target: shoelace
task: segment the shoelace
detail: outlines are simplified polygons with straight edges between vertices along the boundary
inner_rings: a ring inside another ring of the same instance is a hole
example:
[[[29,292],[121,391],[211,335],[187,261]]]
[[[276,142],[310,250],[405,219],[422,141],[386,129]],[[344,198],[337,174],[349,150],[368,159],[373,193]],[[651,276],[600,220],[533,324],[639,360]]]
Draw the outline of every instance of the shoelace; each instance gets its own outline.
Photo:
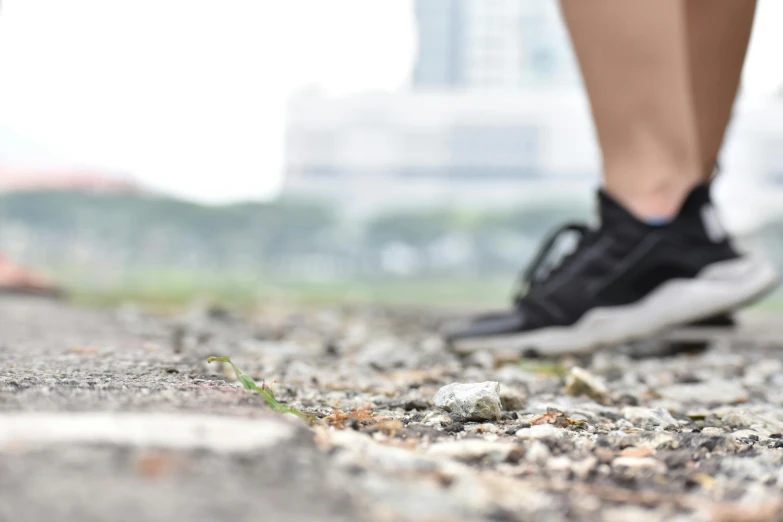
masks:
[[[583,223],[566,223],[548,234],[533,259],[521,274],[519,289],[514,298],[514,303],[518,306],[525,297],[529,294],[530,290],[549,280],[563,269],[576,254],[592,241],[595,231]],[[551,260],[553,250],[561,238],[570,233],[577,234],[577,243],[573,250],[557,259]]]

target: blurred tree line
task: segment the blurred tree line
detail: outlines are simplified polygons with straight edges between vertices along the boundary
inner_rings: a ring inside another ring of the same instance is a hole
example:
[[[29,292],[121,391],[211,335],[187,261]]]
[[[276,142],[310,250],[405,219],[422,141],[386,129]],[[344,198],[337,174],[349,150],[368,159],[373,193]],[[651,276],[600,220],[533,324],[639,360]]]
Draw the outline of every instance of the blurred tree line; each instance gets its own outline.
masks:
[[[516,273],[530,258],[543,235],[564,220],[586,220],[590,205],[542,204],[511,209],[480,212],[452,209],[401,210],[380,215],[358,223],[342,219],[336,209],[312,202],[285,201],[209,206],[158,196],[129,194],[41,191],[0,195],[0,251],[52,272],[78,267],[84,272],[118,276],[133,270],[160,269],[201,271],[207,273],[247,272],[287,278],[378,278],[398,276],[501,275]],[[776,259],[783,261],[783,222],[768,225],[761,233]]]

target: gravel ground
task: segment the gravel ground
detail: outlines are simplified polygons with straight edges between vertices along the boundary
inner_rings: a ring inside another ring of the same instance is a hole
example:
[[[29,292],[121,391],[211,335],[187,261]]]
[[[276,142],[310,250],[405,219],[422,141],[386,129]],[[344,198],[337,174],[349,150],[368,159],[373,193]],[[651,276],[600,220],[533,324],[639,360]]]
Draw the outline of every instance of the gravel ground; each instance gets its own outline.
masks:
[[[783,520],[783,343],[783,325],[759,324],[764,337],[717,340],[704,350],[661,356],[653,345],[626,347],[580,359],[508,361],[486,352],[460,358],[448,351],[435,333],[448,316],[430,311],[371,308],[299,310],[274,308],[244,318],[218,308],[196,307],[177,317],[154,317],[130,307],[110,312],[79,309],[47,300],[3,297],[0,308],[0,521],[207,520],[515,521],[519,520],[702,521]],[[473,422],[438,409],[432,400],[443,385],[497,381],[503,408],[500,418]],[[261,396],[242,389],[224,363],[205,363],[210,355],[229,355],[245,372],[272,387],[278,399],[315,417],[313,427],[293,416],[270,412]]]

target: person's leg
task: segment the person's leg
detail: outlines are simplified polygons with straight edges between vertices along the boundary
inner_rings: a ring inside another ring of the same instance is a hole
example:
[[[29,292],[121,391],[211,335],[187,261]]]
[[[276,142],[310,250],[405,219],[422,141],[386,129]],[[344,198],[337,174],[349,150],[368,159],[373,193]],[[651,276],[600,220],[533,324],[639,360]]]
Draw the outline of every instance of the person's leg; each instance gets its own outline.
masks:
[[[518,354],[531,350],[549,354],[586,352],[643,338],[673,327],[725,315],[771,291],[778,282],[777,270],[767,260],[737,252],[712,212],[709,180],[736,89],[752,13],[737,10],[717,16],[708,9],[724,9],[724,0],[703,0],[686,7],[686,0],[561,0],[588,92],[604,161],[604,185],[598,192],[599,227],[569,223],[556,230],[546,241],[525,272],[512,312],[483,316],[447,332],[447,339],[455,350],[466,353],[478,349],[509,349]],[[575,234],[579,241],[571,254],[557,258],[557,243],[563,234]],[[728,26],[735,15],[742,28],[711,35],[711,24]]]
[[[685,0],[686,22],[691,81],[699,137],[701,161],[703,176],[708,179],[712,173],[723,141],[725,130],[730,118],[739,83],[753,22],[756,5],[756,0]]]
[[[683,0],[561,0],[562,11],[569,30],[589,97],[602,154],[605,190],[640,218],[654,220],[672,218],[691,189],[702,181],[703,169],[699,146],[698,127],[690,79],[686,14]]]

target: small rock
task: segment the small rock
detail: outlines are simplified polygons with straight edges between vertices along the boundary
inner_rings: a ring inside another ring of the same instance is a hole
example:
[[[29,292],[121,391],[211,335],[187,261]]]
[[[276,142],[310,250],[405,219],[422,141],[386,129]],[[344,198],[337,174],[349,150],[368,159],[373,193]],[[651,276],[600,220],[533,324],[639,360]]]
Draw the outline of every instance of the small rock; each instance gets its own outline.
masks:
[[[317,373],[316,369],[309,365],[299,360],[293,360],[288,366],[285,371],[285,381],[291,383],[303,384],[312,382]]]
[[[748,399],[748,394],[744,387],[738,382],[731,380],[711,380],[707,382],[679,384],[664,387],[659,389],[658,392],[662,397],[684,403],[690,402],[704,404],[733,404],[746,402]]]
[[[465,439],[463,440],[442,442],[431,445],[427,451],[429,455],[448,458],[464,462],[473,462],[485,459],[497,463],[504,462],[518,445],[510,442],[490,442],[478,439]]]
[[[625,468],[631,470],[651,470],[660,473],[666,472],[666,465],[662,462],[651,457],[621,457],[623,456],[615,458],[612,462],[612,468]]]
[[[392,369],[405,367],[410,361],[411,351],[404,345],[397,340],[389,338],[390,339],[379,339],[368,343],[364,345],[357,358],[357,362],[362,365],[367,365],[378,371],[388,371]]]
[[[686,416],[693,420],[703,420],[707,418],[710,412],[706,410],[693,410],[686,412]]]
[[[547,445],[539,441],[534,441],[530,446],[525,454],[525,459],[528,461],[544,464],[551,457],[551,453]]]
[[[550,471],[556,473],[567,473],[571,471],[572,465],[572,461],[568,457],[564,456],[560,456],[549,459],[546,463],[546,468]]]
[[[481,434],[490,433],[494,434],[501,433],[501,429],[497,425],[489,423],[482,423],[473,425],[469,428],[465,430],[470,433],[477,433]]]
[[[449,425],[453,423],[452,418],[447,415],[440,412],[430,412],[422,419],[421,423],[426,426],[432,426]]]
[[[608,396],[609,390],[605,384],[600,379],[584,369],[574,366],[571,370],[565,385],[564,392],[570,395],[577,396],[585,395],[595,400],[601,400]]]
[[[656,452],[650,448],[645,448],[632,447],[624,449],[619,454],[624,457],[634,457],[638,458],[650,456]]]
[[[502,411],[500,399],[500,386],[498,382],[488,381],[489,382],[464,384],[454,383],[443,387],[433,396],[435,405],[451,413],[454,418],[472,420],[495,420],[501,417]]]
[[[783,374],[783,361],[766,358],[764,360],[747,366],[744,370],[743,384],[751,386],[763,386],[768,379],[773,376]]]
[[[611,506],[606,508],[602,514],[601,519],[606,522],[645,522],[651,520],[651,515],[650,510],[649,509],[637,506]],[[660,518],[654,517],[652,520],[661,520]]]
[[[417,410],[422,411],[427,410],[429,406],[426,400],[420,399],[414,399],[408,401],[404,403],[403,408],[406,411],[410,411]]]
[[[518,389],[505,386],[501,386],[500,391],[500,400],[503,409],[510,412],[523,409],[525,406],[527,398],[525,393]]]
[[[736,440],[741,439],[747,439],[757,441],[759,440],[759,433],[753,430],[749,429],[742,429],[731,433],[729,436]]]
[[[744,428],[751,429],[761,435],[766,437],[773,433],[778,433],[782,431],[783,427],[783,422],[766,416],[762,416],[744,409],[734,409],[723,415],[721,420],[725,425],[736,428]]]
[[[495,365],[495,358],[493,354],[486,350],[482,350],[474,353],[469,356],[465,362],[469,365],[487,370],[491,370]]]
[[[541,425],[535,425],[528,428],[522,428],[516,431],[515,436],[521,439],[540,439],[550,437],[557,438],[561,438],[565,436],[565,430],[548,424]]]
[[[642,437],[635,440],[634,447],[639,448],[656,450],[657,449],[666,447],[669,448],[673,448],[678,447],[678,442],[675,437],[667,433],[663,432],[650,431]]]
[[[659,426],[665,428],[675,427],[679,425],[669,412],[661,408],[627,407],[622,410],[624,417],[636,427],[646,428]]]
[[[716,427],[706,427],[702,429],[701,434],[707,436],[720,436],[724,434],[725,433],[723,429]]]
[[[584,480],[588,478],[598,464],[598,459],[592,456],[589,456],[581,461],[573,462],[571,466],[571,469],[575,477],[580,480]]]
[[[676,469],[685,467],[689,463],[693,461],[692,457],[690,452],[686,450],[676,450],[669,453],[665,456],[664,461],[667,467],[671,469]]]
[[[607,463],[611,462],[614,458],[614,454],[612,450],[604,447],[600,447],[595,449],[595,456],[598,462],[603,463]]]
[[[459,433],[463,431],[464,431],[464,427],[463,423],[459,422],[452,422],[452,423],[445,426],[444,425],[443,431],[444,431],[448,433]]]

